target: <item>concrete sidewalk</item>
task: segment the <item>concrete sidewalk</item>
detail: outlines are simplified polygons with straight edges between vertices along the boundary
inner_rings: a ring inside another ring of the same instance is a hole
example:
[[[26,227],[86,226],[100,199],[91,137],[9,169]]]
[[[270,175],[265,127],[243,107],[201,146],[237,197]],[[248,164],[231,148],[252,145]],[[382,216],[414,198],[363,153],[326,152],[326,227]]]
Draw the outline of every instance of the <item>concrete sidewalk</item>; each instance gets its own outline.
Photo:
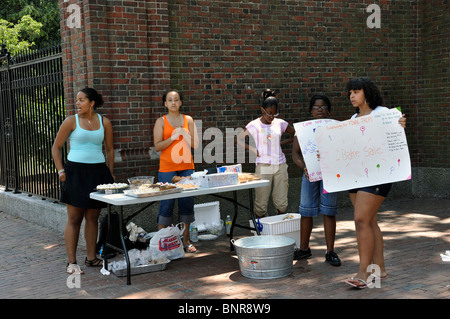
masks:
[[[196,245],[198,253],[188,255],[183,259],[170,262],[166,270],[162,271],[132,276],[131,285],[127,286],[125,277],[103,276],[97,268],[81,267],[86,273],[81,276],[80,287],[70,288],[69,275],[65,274],[66,255],[63,237],[53,233],[47,229],[0,212],[0,299],[93,299],[132,298],[171,299],[186,302],[190,299],[294,299],[302,298],[323,299],[407,299],[411,298],[428,299],[450,299],[450,262],[441,261],[440,254],[450,249],[450,199],[416,199],[385,202],[380,210],[379,223],[384,235],[385,255],[388,278],[381,281],[381,288],[358,290],[350,287],[343,281],[356,274],[358,266],[358,255],[351,208],[339,209],[335,248],[342,261],[342,267],[334,267],[324,262],[325,244],[321,218],[316,218],[311,240],[312,257],[306,260],[293,261],[293,273],[283,278],[268,280],[247,279],[241,275],[237,257],[234,252],[230,252],[228,239],[224,236],[214,241],[199,241]],[[78,247],[78,260],[81,265],[85,255],[84,247]],[[236,229],[237,237],[250,236],[249,230]]]

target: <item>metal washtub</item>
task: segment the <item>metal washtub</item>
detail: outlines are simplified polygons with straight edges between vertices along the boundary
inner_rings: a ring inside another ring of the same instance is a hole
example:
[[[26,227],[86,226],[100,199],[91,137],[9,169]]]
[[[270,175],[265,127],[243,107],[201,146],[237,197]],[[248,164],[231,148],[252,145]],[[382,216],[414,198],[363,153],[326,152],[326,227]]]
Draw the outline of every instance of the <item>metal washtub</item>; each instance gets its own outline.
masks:
[[[295,243],[295,239],[286,236],[269,235],[265,236],[256,236],[243,238],[236,240],[232,240],[236,250],[242,275],[248,278],[257,279],[271,279],[283,277],[288,275],[292,272],[293,266],[293,256]]]

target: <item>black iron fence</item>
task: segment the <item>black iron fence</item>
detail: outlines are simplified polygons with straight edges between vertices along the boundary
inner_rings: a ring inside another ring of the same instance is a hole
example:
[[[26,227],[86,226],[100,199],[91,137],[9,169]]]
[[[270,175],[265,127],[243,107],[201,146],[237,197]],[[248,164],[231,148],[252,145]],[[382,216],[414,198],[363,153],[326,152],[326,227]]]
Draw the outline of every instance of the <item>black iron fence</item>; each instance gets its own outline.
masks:
[[[53,161],[51,149],[59,127],[65,117],[65,110],[61,45],[57,45],[43,49],[23,52],[13,57],[3,48],[0,53],[0,185],[4,186],[7,191],[21,192],[32,194],[51,199],[59,199],[60,191],[58,176]]]

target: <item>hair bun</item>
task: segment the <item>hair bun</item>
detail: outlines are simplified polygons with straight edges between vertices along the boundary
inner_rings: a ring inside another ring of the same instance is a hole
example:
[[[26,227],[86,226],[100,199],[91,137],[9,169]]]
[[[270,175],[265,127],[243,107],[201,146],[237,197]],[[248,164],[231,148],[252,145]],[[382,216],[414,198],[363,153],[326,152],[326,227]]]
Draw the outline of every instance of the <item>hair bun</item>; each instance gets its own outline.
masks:
[[[265,89],[262,93],[261,95],[263,99],[264,100],[269,97],[275,97],[275,95],[276,95],[274,90],[269,89]]]

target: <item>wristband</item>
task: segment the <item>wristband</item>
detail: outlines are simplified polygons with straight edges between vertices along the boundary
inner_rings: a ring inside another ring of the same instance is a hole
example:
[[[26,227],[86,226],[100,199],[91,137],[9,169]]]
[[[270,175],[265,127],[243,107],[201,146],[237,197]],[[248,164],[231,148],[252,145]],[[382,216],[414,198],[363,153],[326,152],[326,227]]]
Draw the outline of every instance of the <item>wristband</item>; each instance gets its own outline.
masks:
[[[58,172],[59,177],[61,174],[65,172],[65,171],[66,170],[62,169],[58,171]]]

